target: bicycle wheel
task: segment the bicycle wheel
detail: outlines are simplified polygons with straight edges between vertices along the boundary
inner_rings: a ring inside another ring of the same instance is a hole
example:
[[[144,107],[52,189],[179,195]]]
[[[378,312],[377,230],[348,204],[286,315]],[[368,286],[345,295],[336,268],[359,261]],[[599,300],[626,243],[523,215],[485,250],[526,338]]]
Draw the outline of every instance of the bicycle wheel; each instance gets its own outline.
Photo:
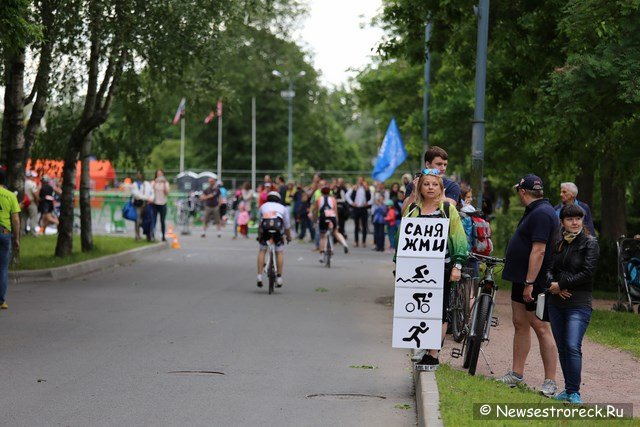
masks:
[[[325,252],[325,264],[327,268],[330,268],[331,259],[332,251],[332,239],[330,235],[328,235],[327,238],[327,246]]]
[[[268,294],[272,294],[274,291],[274,287],[276,279],[275,266],[276,259],[275,254],[276,253],[271,252],[271,254],[268,267],[268,282],[269,280]],[[272,251],[272,249],[269,250]]]
[[[455,342],[460,342],[463,340],[465,333],[465,314],[464,307],[468,304],[465,295],[465,283],[461,281],[451,287],[451,312],[452,336]]]
[[[489,314],[492,302],[491,296],[487,294],[481,294],[478,304],[479,302],[474,333],[474,336],[470,337],[469,348],[468,346],[469,356],[469,362],[468,367],[470,375],[475,375],[479,355],[481,346],[486,329],[486,328],[490,327],[490,323]]]

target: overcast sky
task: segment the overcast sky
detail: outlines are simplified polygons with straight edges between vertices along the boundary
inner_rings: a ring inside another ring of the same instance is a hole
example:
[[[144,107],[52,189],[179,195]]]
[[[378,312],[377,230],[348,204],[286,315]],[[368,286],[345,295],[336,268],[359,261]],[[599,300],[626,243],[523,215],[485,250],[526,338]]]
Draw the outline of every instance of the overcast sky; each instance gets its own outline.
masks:
[[[370,62],[371,49],[375,47],[382,36],[382,30],[370,26],[371,18],[377,14],[381,6],[382,0],[307,0],[309,7],[309,16],[303,23],[299,35],[300,43],[307,46],[307,50],[314,52],[314,64],[322,73],[321,81],[328,86],[347,82],[348,77],[355,76],[355,72],[348,72],[348,68],[360,68]]]

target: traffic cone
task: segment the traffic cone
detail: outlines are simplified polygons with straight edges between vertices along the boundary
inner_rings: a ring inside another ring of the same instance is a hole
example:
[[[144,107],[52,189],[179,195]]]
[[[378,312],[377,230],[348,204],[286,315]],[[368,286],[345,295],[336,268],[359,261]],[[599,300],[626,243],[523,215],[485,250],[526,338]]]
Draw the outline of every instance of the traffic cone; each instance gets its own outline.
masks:
[[[173,240],[171,246],[174,249],[180,249],[181,247],[178,240],[178,237],[174,235],[175,236],[171,239]]]
[[[167,231],[166,236],[172,239],[176,238],[176,236],[174,232],[174,230],[172,226],[169,226]]]

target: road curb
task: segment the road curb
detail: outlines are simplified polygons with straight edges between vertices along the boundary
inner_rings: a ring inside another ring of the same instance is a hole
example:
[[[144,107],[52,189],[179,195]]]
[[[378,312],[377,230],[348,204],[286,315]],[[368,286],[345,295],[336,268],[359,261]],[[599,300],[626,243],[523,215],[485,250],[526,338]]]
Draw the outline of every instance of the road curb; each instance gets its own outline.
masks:
[[[418,427],[442,427],[444,426],[439,409],[439,403],[440,403],[438,387],[434,372],[418,371],[414,370],[414,377],[416,400]]]
[[[9,279],[12,283],[39,282],[62,280],[68,279],[95,272],[118,264],[130,262],[136,260],[145,255],[167,249],[170,247],[168,242],[160,242],[155,244],[133,249],[115,254],[56,268],[18,271],[9,272]]]

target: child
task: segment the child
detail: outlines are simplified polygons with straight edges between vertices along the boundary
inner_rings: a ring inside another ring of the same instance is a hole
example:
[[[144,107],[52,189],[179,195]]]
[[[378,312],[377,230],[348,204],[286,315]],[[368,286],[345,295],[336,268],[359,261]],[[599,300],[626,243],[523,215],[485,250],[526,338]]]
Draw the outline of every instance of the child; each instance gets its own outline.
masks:
[[[250,220],[250,216],[248,211],[246,210],[246,206],[245,202],[240,202],[238,206],[239,211],[237,215],[237,223],[240,229],[240,233],[243,237],[248,238],[248,224]]]
[[[382,196],[376,197],[374,205],[372,209],[372,220],[374,227],[374,242],[376,251],[384,251],[385,241],[385,237],[384,233],[385,227],[385,217],[387,213],[387,207],[383,204],[383,200]]]
[[[390,243],[390,249],[393,250],[396,248],[395,239],[398,228],[396,220],[396,210],[393,202],[390,198],[384,202],[387,207],[387,212],[385,218],[385,223],[387,227],[387,233]]]

